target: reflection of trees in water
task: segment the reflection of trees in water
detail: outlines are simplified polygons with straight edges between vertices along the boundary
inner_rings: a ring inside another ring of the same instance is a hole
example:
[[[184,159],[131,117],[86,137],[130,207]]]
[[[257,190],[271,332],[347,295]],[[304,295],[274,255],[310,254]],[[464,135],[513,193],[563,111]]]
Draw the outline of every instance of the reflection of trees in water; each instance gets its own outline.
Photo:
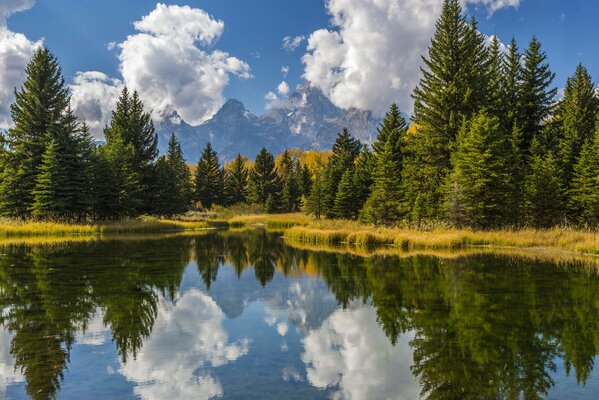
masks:
[[[322,278],[341,306],[346,307],[353,302],[370,302],[375,308],[378,322],[393,345],[409,330],[415,336],[411,341],[414,359],[413,373],[419,378],[423,395],[431,399],[458,398],[538,398],[546,394],[553,384],[550,375],[555,369],[556,356],[562,358],[567,372],[583,383],[589,379],[599,344],[599,278],[555,266],[495,256],[477,256],[443,260],[429,256],[361,258],[357,256],[298,250],[285,246],[277,236],[264,231],[218,232],[195,237],[181,237],[164,240],[97,242],[58,247],[12,248],[2,249],[6,256],[0,258],[0,306],[5,310],[0,321],[14,336],[10,347],[17,367],[26,378],[28,395],[37,400],[56,397],[76,331],[101,309],[123,362],[135,358],[152,329],[157,315],[159,293],[170,299],[174,297],[191,254],[195,254],[199,273],[208,289],[216,281],[219,267],[224,261],[234,266],[238,276],[251,267],[260,285],[267,286],[277,271],[287,275],[316,274]]]
[[[599,278],[544,264],[523,262],[503,257],[479,256],[448,260],[419,256],[407,258],[375,257],[357,262],[352,256],[353,268],[342,268],[350,256],[319,253],[314,255],[322,276],[342,304],[352,299],[370,299],[376,309],[379,323],[393,344],[405,331],[414,330],[415,336],[411,343],[414,351],[414,374],[420,378],[423,395],[432,399],[477,398],[538,398],[547,394],[553,383],[550,375],[556,368],[554,361],[557,355],[563,357],[568,372],[573,368],[580,383],[587,382],[599,344],[599,321],[596,314],[599,301]]]
[[[110,325],[113,337],[123,361],[130,355],[134,356],[141,347],[144,338],[150,334],[156,313],[157,290],[172,297],[181,280],[183,269],[189,260],[189,239],[177,243],[157,241],[148,242],[104,242],[80,244],[63,247],[7,248],[2,251],[7,254],[0,258],[0,305],[5,311],[0,321],[14,336],[11,345],[11,353],[15,360],[15,365],[26,378],[28,395],[35,399],[55,399],[65,369],[69,361],[69,354],[77,330],[95,316],[98,305],[103,311],[105,324]]]

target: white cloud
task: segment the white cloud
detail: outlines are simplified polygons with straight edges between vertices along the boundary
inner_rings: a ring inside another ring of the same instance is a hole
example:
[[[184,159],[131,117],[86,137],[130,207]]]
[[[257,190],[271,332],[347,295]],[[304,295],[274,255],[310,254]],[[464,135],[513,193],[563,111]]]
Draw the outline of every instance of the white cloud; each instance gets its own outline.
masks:
[[[352,107],[371,110],[378,114],[384,113],[392,102],[397,102],[403,111],[410,112],[412,108],[411,94],[420,76],[421,58],[426,52],[435,29],[435,23],[442,9],[443,0],[331,0],[326,3],[333,29],[321,29],[314,32],[308,38],[307,52],[302,59],[305,66],[303,77],[321,89],[334,104],[345,109]],[[482,6],[493,12],[503,7],[519,5],[519,0],[462,0],[466,3]]]
[[[109,337],[110,329],[109,327],[105,325],[103,312],[99,308],[90,320],[86,322],[84,330],[82,326],[76,335],[76,340],[78,344],[84,345],[99,346],[104,344]]]
[[[34,0],[1,0],[0,5],[0,112],[0,129],[8,129],[12,124],[10,113],[10,105],[14,100],[14,89],[20,87],[23,83],[26,77],[25,68],[36,49],[42,45],[43,41],[31,41],[23,34],[10,31],[6,25],[6,18],[15,12],[27,10],[34,5]]]
[[[218,49],[209,51],[198,46],[212,47],[224,31],[224,22],[213,18],[203,10],[187,6],[165,5],[159,3],[151,13],[133,24],[138,33],[128,36],[124,42],[112,46],[119,51],[120,70],[123,78],[119,80],[100,79],[82,80],[78,86],[80,98],[89,99],[95,103],[89,107],[80,102],[75,110],[80,115],[80,109],[88,109],[109,103],[108,99],[92,98],[105,93],[109,96],[114,92],[106,88],[100,91],[98,84],[102,82],[117,87],[123,82],[132,90],[138,91],[147,108],[151,110],[154,119],[159,120],[175,112],[189,124],[199,124],[211,117],[224,103],[223,91],[229,83],[230,76],[234,75],[246,79],[251,77],[249,64]],[[103,120],[89,121],[91,125],[102,126]],[[101,115],[106,115],[113,108],[103,109]]]
[[[208,296],[194,289],[185,293],[173,303],[161,297],[158,307],[158,312],[150,337],[145,340],[141,351],[135,359],[122,366],[120,371],[127,379],[136,383],[135,394],[145,400],[162,399],[208,399],[224,395],[219,381],[202,370],[205,367],[218,367],[234,361],[249,352],[249,340],[243,340],[233,343],[229,342],[228,335],[222,325],[225,316],[217,304]]]
[[[284,49],[289,52],[293,52],[294,51],[303,43],[306,38],[303,34],[298,36],[293,37],[291,36],[287,36],[283,38],[283,49]]]
[[[282,67],[281,68],[281,73],[282,73],[284,78],[286,78],[289,72],[290,68],[289,66],[284,66]]]
[[[79,118],[87,121],[91,131],[97,138],[101,138],[101,134],[104,127],[110,122],[111,112],[124,86],[123,82],[119,80],[109,78],[106,74],[95,71],[89,71],[87,72],[78,72],[75,76],[73,84],[71,85],[72,105]]]
[[[303,341],[305,351],[302,355],[302,359],[307,365],[307,378],[312,385],[320,389],[336,388],[337,392],[331,397],[338,400],[387,399],[413,399],[419,397],[420,386],[410,370],[413,363],[412,349],[409,344],[412,337],[410,334],[401,336],[393,347],[377,322],[375,310],[370,305],[346,310],[338,310],[327,319],[319,329],[310,332]]]
[[[4,26],[6,23],[6,19],[12,14],[23,11],[29,10],[35,4],[35,0],[2,0],[0,3],[0,26]]]
[[[279,335],[284,337],[288,333],[289,327],[287,323],[288,322],[279,322],[281,323],[277,324],[277,331]]]
[[[290,88],[287,82],[286,81],[282,81],[278,86],[277,89],[278,93],[283,96],[287,96],[289,94]]]

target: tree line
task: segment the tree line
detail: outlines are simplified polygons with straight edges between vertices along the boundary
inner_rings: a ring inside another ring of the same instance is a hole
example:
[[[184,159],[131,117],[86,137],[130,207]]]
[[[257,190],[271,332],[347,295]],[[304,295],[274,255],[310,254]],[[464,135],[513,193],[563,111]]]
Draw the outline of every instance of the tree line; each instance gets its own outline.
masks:
[[[182,155],[181,146],[172,134],[167,153],[159,158],[155,128],[137,93],[123,90],[104,134],[106,143],[95,144],[85,123],[78,121],[70,107],[70,98],[57,60],[47,48],[38,49],[27,67],[27,78],[10,109],[14,125],[0,139],[0,214],[10,217],[77,221],[118,219],[148,214],[168,216],[184,213],[193,208],[209,209],[215,205],[260,204],[267,213],[305,211],[317,217],[355,219],[378,225],[421,225],[434,221],[481,229],[530,226],[546,228],[564,223],[595,227],[599,222],[599,97],[589,72],[581,64],[567,81],[563,97],[558,101],[553,76],[540,43],[534,36],[522,54],[514,38],[505,50],[496,36],[489,40],[478,31],[476,19],[467,20],[458,0],[446,0],[422,68],[422,77],[413,94],[414,111],[410,125],[395,103],[390,107],[371,146],[363,145],[345,129],[338,136],[326,165],[313,169],[290,151],[285,151],[276,163],[274,155],[262,148],[252,165],[241,155],[223,167],[210,143],[205,146],[193,175]]]

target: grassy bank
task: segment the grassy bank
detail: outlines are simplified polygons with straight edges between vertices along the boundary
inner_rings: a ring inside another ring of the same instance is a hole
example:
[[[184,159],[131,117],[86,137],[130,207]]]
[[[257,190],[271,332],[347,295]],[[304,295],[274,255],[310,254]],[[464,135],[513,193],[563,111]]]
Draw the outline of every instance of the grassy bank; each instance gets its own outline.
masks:
[[[528,229],[522,230],[478,231],[453,229],[449,228],[426,230],[395,228],[378,228],[352,221],[332,220],[324,220],[318,221],[310,217],[299,214],[284,214],[282,215],[260,215],[236,217],[229,220],[231,225],[264,225],[269,228],[282,230],[286,238],[316,245],[337,245],[344,244],[355,247],[382,246],[392,246],[405,250],[434,249],[459,249],[476,246],[556,249],[583,254],[599,255],[599,231],[584,231],[565,228],[556,228],[545,230],[536,230]]]
[[[205,229],[217,227],[225,227],[228,225],[217,221],[186,221],[164,220],[135,220],[94,224],[76,224],[45,222],[19,221],[12,221],[6,220],[0,222],[0,238],[35,237],[82,236],[94,236],[106,234],[136,233],[153,232],[162,232],[182,230],[192,230]]]

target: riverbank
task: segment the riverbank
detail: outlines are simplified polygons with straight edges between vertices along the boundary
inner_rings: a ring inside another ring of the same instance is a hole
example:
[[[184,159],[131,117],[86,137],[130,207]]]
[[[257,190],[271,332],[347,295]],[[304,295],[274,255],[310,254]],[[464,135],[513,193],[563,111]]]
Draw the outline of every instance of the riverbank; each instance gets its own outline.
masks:
[[[108,234],[142,233],[157,232],[164,232],[180,230],[196,230],[223,227],[228,227],[227,223],[219,221],[205,221],[153,220],[133,220],[92,224],[80,224],[26,221],[15,221],[5,220],[0,222],[0,238],[37,237],[76,236],[92,236]]]
[[[173,231],[200,230],[215,228],[239,228],[261,226],[282,232],[283,236],[287,239],[314,245],[331,246],[343,245],[350,248],[362,248],[380,246],[386,246],[406,251],[427,249],[442,250],[451,250],[478,247],[561,250],[584,255],[599,255],[599,232],[576,230],[568,228],[554,228],[546,230],[517,230],[479,231],[444,228],[421,230],[402,228],[379,228],[353,221],[339,220],[319,220],[299,213],[291,214],[270,215],[266,214],[229,216],[221,218],[217,215],[212,218],[203,218],[195,220],[162,220],[158,219],[134,220],[96,224],[66,224],[46,222],[30,222],[0,221],[0,238],[78,236],[91,236],[136,233],[156,233]]]
[[[509,248],[520,248],[555,249],[589,255],[599,255],[599,232],[576,230],[568,228],[555,228],[544,230],[535,230],[531,229],[515,230],[480,231],[444,228],[421,230],[401,228],[379,228],[352,221],[338,220],[317,220],[311,217],[299,214],[286,214],[282,215],[259,215],[234,217],[229,220],[230,226],[263,225],[269,228],[282,230],[285,238],[316,245],[338,245],[343,244],[354,247],[383,246],[392,246],[402,250],[445,249],[450,250],[478,246]]]

